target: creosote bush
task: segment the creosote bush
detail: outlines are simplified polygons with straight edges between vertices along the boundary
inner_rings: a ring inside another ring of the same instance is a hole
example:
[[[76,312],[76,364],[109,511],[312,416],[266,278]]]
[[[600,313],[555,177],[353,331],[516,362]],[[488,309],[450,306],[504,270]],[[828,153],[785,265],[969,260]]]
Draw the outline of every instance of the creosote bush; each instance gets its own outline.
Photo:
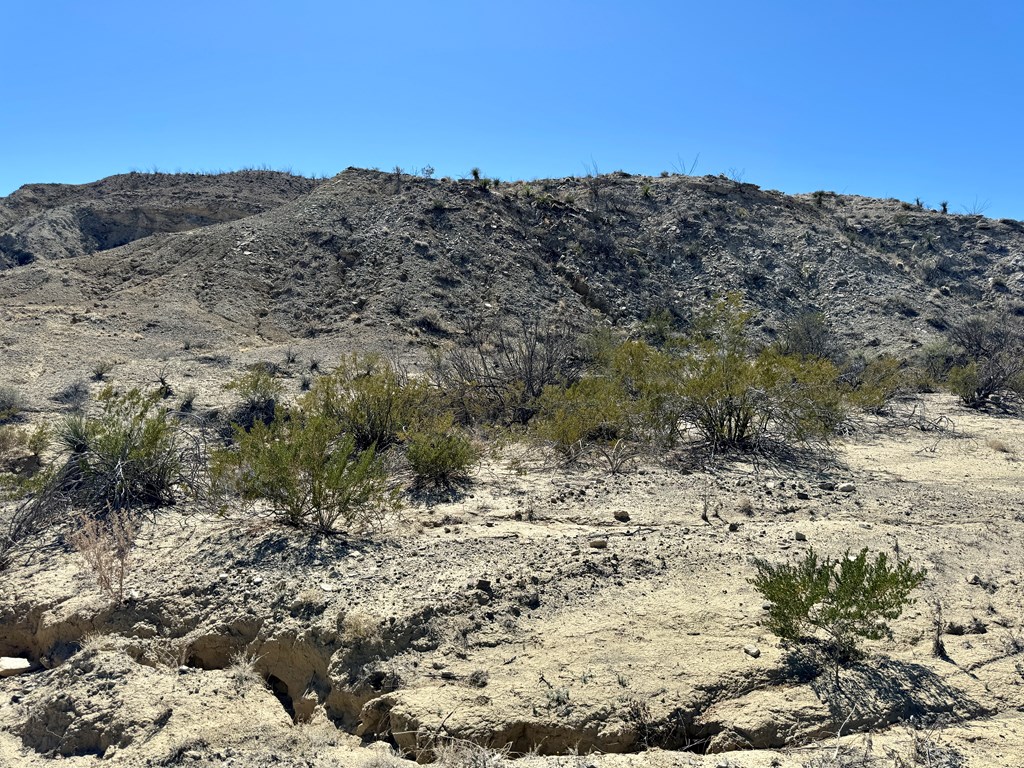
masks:
[[[897,559],[891,566],[885,552],[870,560],[866,547],[855,557],[848,552],[836,561],[826,557],[820,560],[812,548],[798,563],[776,565],[760,559],[756,560],[757,576],[750,580],[756,590],[769,604],[766,626],[783,640],[801,642],[814,638],[816,633],[824,633],[828,648],[839,661],[856,655],[857,638],[879,639],[892,633],[885,621],[896,619],[911,601],[908,594],[924,580],[925,570],[913,570],[908,559]]]
[[[372,446],[378,451],[383,451],[398,442],[401,433],[433,410],[437,395],[425,382],[413,379],[389,359],[376,355],[352,355],[331,372],[318,378],[304,400],[308,409],[334,420],[342,431],[352,436],[358,449],[365,450]]]
[[[259,365],[251,368],[243,374],[233,379],[224,388],[233,392],[240,398],[240,403],[231,417],[231,422],[248,430],[257,422],[268,423],[273,420],[276,406],[283,392],[283,387],[271,374],[265,366]]]
[[[1018,401],[1024,394],[1024,323],[1003,313],[991,313],[969,318],[950,327],[948,336],[954,352],[954,364],[947,374],[947,383],[951,391],[959,397],[966,407],[979,408],[993,401],[996,396]]]
[[[290,525],[311,527],[319,533],[336,533],[343,526],[345,530],[376,527],[389,512],[398,508],[398,495],[390,482],[384,465],[373,446],[360,450],[353,436],[344,432],[340,423],[320,411],[307,411],[297,407],[278,410],[277,418],[268,425],[258,421],[248,432],[238,428],[235,446],[216,451],[211,459],[216,487],[235,492],[245,501],[263,500],[268,503],[273,513]]]
[[[422,424],[402,435],[406,454],[418,485],[449,486],[465,479],[479,458],[479,452],[469,437],[460,429],[454,425],[451,414]]]

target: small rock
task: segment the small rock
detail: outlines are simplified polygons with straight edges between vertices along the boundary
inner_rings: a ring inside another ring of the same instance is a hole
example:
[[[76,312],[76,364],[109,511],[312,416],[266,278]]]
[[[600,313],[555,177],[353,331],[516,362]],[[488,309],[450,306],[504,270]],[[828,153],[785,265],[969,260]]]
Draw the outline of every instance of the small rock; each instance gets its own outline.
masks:
[[[832,491],[836,490],[836,483],[829,481],[824,481],[819,483],[818,487],[822,490],[828,491]]]
[[[630,515],[627,511],[623,510],[619,510],[614,513],[614,517],[617,521],[626,523],[630,521]]]
[[[981,580],[978,574],[972,573],[966,579],[967,583],[973,585],[977,585],[981,583]]]
[[[753,645],[745,645],[743,649],[744,653],[753,658],[757,659],[761,655],[761,651],[757,646]]]
[[[31,670],[33,664],[27,659],[16,657],[8,657],[4,656],[0,658],[0,678],[11,677],[25,673]]]
[[[187,674],[190,670],[190,668],[186,665],[180,665],[177,670],[179,674]]]
[[[796,494],[797,499],[802,500],[809,500],[810,496],[807,492],[803,491],[798,491]]]
[[[456,675],[454,672],[447,670],[442,671],[440,677],[445,680],[456,680]]]
[[[220,573],[218,576],[219,581],[223,583],[228,581],[229,579],[229,574],[225,573]]]
[[[727,529],[731,532],[737,532],[740,527],[740,523],[734,522],[730,522]]]
[[[853,483],[847,482],[838,486],[836,490],[842,493],[851,493],[856,490],[856,486]]]
[[[807,535],[797,530],[795,533],[795,540],[803,542],[807,540]]]
[[[335,585],[330,583],[325,582],[320,584],[321,589],[326,592],[332,592],[337,590],[339,588]]]
[[[488,593],[492,593],[492,586],[490,580],[486,579],[480,579],[476,582],[475,589]]]
[[[600,538],[596,539],[591,539],[589,542],[589,547],[597,549],[603,549],[607,548],[608,544],[608,540],[605,538]]]

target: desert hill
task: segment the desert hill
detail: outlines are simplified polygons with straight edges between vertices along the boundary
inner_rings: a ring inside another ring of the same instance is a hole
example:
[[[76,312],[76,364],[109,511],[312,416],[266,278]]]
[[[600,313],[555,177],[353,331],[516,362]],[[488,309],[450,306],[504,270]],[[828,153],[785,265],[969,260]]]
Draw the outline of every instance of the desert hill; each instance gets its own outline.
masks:
[[[877,345],[905,350],[943,329],[950,318],[995,305],[1024,312],[1024,223],[936,212],[897,201],[818,193],[793,197],[719,177],[639,177],[618,173],[592,178],[500,183],[478,180],[442,180],[350,169],[323,183],[261,171],[211,176],[128,174],[81,187],[34,185],[0,201],[0,254],[9,268],[0,272],[0,295],[26,311],[75,314],[93,323],[156,328],[179,345],[212,334],[274,342],[338,333],[351,337],[451,336],[489,316],[549,316],[575,323],[630,323],[664,308],[683,319],[714,294],[740,290],[771,336],[788,315],[821,310],[854,346]]]

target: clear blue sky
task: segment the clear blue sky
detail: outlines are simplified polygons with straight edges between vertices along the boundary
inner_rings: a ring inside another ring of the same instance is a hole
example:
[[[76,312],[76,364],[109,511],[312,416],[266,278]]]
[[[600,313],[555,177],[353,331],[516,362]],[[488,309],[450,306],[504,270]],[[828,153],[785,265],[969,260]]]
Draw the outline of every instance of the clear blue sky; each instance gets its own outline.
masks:
[[[191,0],[121,1],[9,0],[0,9],[4,38],[0,98],[0,196],[27,182],[84,182],[131,169],[206,170],[268,165],[309,174],[333,174],[350,165],[381,168],[435,166],[439,175],[464,175],[474,166],[502,179],[578,175],[593,161],[602,170],[654,174],[698,157],[696,174],[734,172],[763,187],[801,193],[818,189],[937,203],[947,199],[953,211],[987,204],[986,215],[1024,219],[1024,3],[931,1],[701,2],[583,1],[368,2]]]

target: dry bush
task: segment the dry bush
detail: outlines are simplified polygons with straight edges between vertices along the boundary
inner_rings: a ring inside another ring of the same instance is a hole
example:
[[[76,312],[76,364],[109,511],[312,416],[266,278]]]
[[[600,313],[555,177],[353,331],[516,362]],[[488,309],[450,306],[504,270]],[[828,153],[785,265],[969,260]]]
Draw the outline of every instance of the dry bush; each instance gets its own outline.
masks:
[[[119,509],[101,519],[85,515],[80,516],[80,528],[71,536],[71,543],[92,573],[101,591],[119,605],[123,602],[125,581],[131,570],[131,554],[138,528],[127,510]]]
[[[22,397],[18,391],[12,387],[4,385],[0,387],[0,425],[11,422],[19,416],[24,406],[24,402]]]
[[[346,613],[340,622],[340,628],[343,640],[350,645],[368,645],[373,644],[380,640],[380,621],[374,616],[361,610],[354,610]]]
[[[568,328],[547,323],[523,320],[516,328],[476,329],[471,333],[472,346],[450,349],[449,354],[435,358],[432,376],[435,383],[447,396],[459,419],[469,422],[480,420],[509,424],[526,424],[537,411],[537,401],[547,386],[568,386],[579,378],[583,367],[577,336]]]

